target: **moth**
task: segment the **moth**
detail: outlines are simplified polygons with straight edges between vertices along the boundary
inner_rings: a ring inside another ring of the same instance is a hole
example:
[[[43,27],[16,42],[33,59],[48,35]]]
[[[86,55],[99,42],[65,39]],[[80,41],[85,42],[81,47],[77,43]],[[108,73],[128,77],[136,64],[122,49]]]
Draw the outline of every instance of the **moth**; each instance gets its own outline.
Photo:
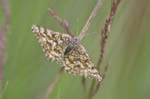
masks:
[[[99,83],[102,79],[102,78],[98,71],[91,60],[86,50],[82,44],[80,42],[79,38],[76,36],[74,36],[67,34],[59,32],[56,32],[52,30],[36,25],[33,25],[32,28],[32,32],[34,32],[36,37],[38,40],[48,60],[50,60],[54,61],[58,63],[62,66],[62,68],[64,71],[69,73],[72,74],[80,75],[86,78],[92,78],[98,81]]]

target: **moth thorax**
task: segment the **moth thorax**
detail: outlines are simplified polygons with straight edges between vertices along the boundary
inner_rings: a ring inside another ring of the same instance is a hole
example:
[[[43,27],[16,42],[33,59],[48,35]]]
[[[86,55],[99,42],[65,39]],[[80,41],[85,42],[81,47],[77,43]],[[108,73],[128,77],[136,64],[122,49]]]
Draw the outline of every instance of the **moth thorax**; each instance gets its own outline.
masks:
[[[69,41],[67,42],[67,46],[64,52],[64,56],[65,55],[71,51],[73,49],[77,47],[80,43],[79,39],[77,38],[79,37],[74,37]]]
[[[78,37],[73,37],[69,43],[68,42],[68,46],[73,47],[75,47],[79,45],[80,41]]]

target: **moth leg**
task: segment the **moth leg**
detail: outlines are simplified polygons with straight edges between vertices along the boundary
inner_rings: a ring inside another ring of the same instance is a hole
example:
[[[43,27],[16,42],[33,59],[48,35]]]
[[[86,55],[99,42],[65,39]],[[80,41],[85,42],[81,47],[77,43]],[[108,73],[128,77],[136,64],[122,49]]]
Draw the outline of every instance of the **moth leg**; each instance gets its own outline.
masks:
[[[48,11],[49,11],[51,16],[55,19],[64,30],[65,32],[71,35],[71,32],[69,28],[69,24],[67,20],[63,19],[60,17],[58,15],[53,9],[49,8],[48,7]]]
[[[82,78],[82,84],[84,92],[86,92],[86,80],[84,76]]]

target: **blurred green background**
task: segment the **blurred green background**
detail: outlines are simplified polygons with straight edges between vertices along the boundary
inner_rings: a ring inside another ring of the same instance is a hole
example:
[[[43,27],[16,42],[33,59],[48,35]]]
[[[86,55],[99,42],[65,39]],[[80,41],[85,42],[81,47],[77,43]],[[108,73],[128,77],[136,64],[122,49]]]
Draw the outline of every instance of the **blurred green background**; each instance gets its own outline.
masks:
[[[2,95],[2,99],[43,99],[49,85],[60,68],[60,66],[54,62],[47,61],[43,53],[41,48],[34,35],[31,31],[31,26],[34,24],[38,24],[45,27],[52,29],[56,31],[64,32],[57,22],[50,16],[47,9],[50,7],[54,9],[62,18],[68,20],[70,24],[70,28],[75,35],[78,35],[96,2],[96,0],[9,0],[10,7],[11,13],[11,18],[10,29],[6,36],[7,41],[6,44],[6,61],[4,67],[4,77]],[[150,0],[121,0],[120,4],[114,19],[111,30],[108,37],[106,51],[104,59],[102,66],[101,73],[105,64],[109,62],[110,66],[105,79],[98,93],[92,99],[150,99],[150,5]],[[112,0],[104,0],[102,7],[88,31],[87,36],[83,39],[82,44],[86,47],[89,54],[95,64],[98,60],[99,50],[100,33],[105,21],[107,15],[111,7]],[[50,99],[86,99],[86,96],[83,90],[80,76],[73,76],[65,73],[62,77],[49,98]],[[2,10],[2,4],[0,0],[0,22],[3,23],[5,19]],[[88,85],[92,82],[89,78],[87,81]]]

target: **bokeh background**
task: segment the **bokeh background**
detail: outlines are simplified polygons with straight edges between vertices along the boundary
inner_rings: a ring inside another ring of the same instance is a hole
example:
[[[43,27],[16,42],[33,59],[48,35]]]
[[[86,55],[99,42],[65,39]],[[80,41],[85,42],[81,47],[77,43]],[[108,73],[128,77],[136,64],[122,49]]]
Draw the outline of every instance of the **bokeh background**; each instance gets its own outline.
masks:
[[[70,24],[70,28],[75,35],[78,35],[96,2],[96,0],[9,0],[11,14],[10,28],[7,34],[6,32],[5,55],[5,63],[3,67],[3,81],[1,95],[1,99],[43,99],[48,87],[61,67],[57,64],[55,62],[47,61],[43,53],[41,48],[36,39],[34,35],[31,31],[31,26],[34,24],[38,24],[45,27],[52,29],[56,31],[64,32],[57,22],[50,16],[47,9],[50,7],[54,9],[62,18],[68,20]],[[101,66],[101,73],[105,64],[109,63],[110,65],[105,79],[99,91],[92,99],[150,99],[150,5],[150,0],[121,0],[120,4],[114,19],[111,30],[108,37],[104,60]],[[112,0],[104,0],[102,7],[88,31],[87,35],[85,37],[82,42],[85,47],[86,47],[89,54],[95,64],[97,63],[99,53],[100,45],[100,34],[106,18],[110,10],[111,6]],[[82,87],[81,80],[81,76],[74,76],[64,73],[59,82],[52,93],[49,99],[86,99],[86,95]],[[2,6],[2,2],[0,0],[0,21],[1,25],[3,25],[5,18]],[[87,86],[91,83],[90,79],[87,80]]]

